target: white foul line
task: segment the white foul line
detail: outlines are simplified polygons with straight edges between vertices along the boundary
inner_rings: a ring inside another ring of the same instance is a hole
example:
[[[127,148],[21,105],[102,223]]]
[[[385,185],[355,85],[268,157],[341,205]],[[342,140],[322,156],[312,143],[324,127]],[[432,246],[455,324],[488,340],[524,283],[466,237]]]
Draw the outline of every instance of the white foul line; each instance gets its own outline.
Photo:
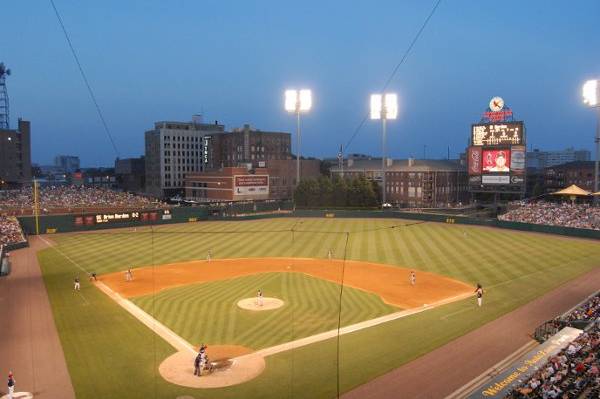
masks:
[[[106,294],[131,314],[175,348],[180,351],[190,351],[196,354],[196,349],[181,337],[133,303],[112,290],[102,282],[97,282],[96,285]],[[448,298],[419,308],[415,308],[393,313],[369,320],[343,327],[339,331],[339,335],[343,335],[355,332],[384,323],[426,311],[448,303],[464,299],[471,296],[473,294],[467,293]],[[338,328],[325,332],[266,348],[257,351],[249,354],[240,356],[235,359],[247,356],[260,356],[265,357],[336,337],[338,334]]]

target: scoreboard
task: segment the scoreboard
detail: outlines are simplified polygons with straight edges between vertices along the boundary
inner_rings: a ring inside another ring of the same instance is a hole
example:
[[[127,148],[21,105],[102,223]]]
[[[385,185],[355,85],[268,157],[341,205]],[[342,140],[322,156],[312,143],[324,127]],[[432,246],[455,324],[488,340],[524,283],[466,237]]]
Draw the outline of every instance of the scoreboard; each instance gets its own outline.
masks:
[[[469,183],[469,191],[474,192],[490,192],[523,193],[525,189],[526,161],[526,139],[524,123],[520,121],[491,121],[487,123],[480,123],[471,125],[470,144],[467,150]],[[487,114],[492,112],[488,110]]]
[[[86,215],[79,215],[75,216],[73,221],[75,226],[114,225],[125,222],[134,222],[151,223],[160,220],[169,220],[172,218],[171,211],[167,209],[162,210],[151,210],[116,212],[90,214]]]

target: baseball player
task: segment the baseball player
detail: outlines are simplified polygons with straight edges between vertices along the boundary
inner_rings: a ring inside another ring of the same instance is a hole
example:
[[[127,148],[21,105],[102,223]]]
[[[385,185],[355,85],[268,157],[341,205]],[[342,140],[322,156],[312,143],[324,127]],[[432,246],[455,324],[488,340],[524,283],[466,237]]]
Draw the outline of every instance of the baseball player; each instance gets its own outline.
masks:
[[[207,255],[207,262],[210,262],[211,260],[211,252],[212,251],[208,250]]]
[[[413,286],[416,284],[416,273],[413,271],[411,271],[409,277],[410,284]]]
[[[133,280],[133,276],[131,268],[130,268],[126,271],[125,276],[125,278],[128,282]]]
[[[263,294],[261,290],[259,289],[257,293],[257,305],[261,307],[263,306]]]
[[[74,290],[76,291],[80,291],[80,281],[79,277],[75,277],[74,282]]]
[[[196,357],[194,361],[194,375],[200,377],[201,375],[201,364],[202,354],[203,353],[199,352]]]
[[[478,283],[475,292],[477,299],[478,306],[481,307],[482,305],[483,288],[482,288],[481,284]]]
[[[89,277],[89,281],[97,281],[97,274],[95,272],[91,272],[93,273],[90,273]]]
[[[332,258],[332,251],[333,250],[329,249],[328,254],[328,259],[331,260]]]
[[[13,396],[16,382],[13,376],[13,372],[9,372],[8,379],[8,399],[13,399]]]

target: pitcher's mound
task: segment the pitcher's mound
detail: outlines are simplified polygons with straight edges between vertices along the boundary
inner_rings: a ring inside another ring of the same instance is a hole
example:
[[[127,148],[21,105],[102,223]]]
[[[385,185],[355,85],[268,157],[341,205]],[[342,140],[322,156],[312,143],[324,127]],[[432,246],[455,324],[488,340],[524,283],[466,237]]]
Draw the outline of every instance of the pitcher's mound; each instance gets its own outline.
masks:
[[[188,351],[177,352],[166,359],[159,365],[159,372],[164,379],[174,384],[194,388],[217,388],[230,386],[243,383],[252,379],[261,374],[265,367],[264,358],[251,352],[251,350],[246,348],[241,352],[239,346],[209,346],[207,352],[210,361],[213,365],[213,371],[204,370],[200,377],[194,375],[194,364],[195,354]],[[248,353],[239,356],[240,353]],[[227,356],[229,352],[231,357]]]
[[[271,310],[276,309],[284,305],[284,301],[276,298],[268,297],[264,297],[262,300],[262,307],[261,305],[256,297],[252,298],[248,298],[240,300],[237,304],[237,306],[243,309],[248,310],[256,311]]]

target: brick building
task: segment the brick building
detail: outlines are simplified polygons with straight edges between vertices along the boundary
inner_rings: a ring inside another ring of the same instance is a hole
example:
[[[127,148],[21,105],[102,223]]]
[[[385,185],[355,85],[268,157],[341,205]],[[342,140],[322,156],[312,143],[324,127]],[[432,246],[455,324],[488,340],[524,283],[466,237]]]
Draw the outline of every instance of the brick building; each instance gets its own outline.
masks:
[[[267,167],[250,169],[246,167],[225,167],[221,169],[187,174],[185,180],[185,199],[203,202],[220,201],[232,201],[278,199],[291,199],[295,185],[296,165],[296,160],[269,160],[264,162]],[[319,176],[320,160],[301,160],[301,173],[303,178],[315,178]]]
[[[388,202],[401,207],[439,207],[462,202],[468,202],[469,197],[466,167],[457,160],[427,160],[407,159],[393,160],[388,158],[386,168],[386,195]],[[337,166],[330,169],[331,174],[348,178],[364,176],[369,179],[374,180],[382,184],[382,159],[370,158],[372,159],[349,159],[344,161],[343,171]]]
[[[12,130],[0,129],[0,188],[11,187],[16,187],[31,182],[31,139],[30,122],[19,118],[17,130]]]
[[[236,128],[229,132],[211,135],[210,139],[208,140],[209,156],[208,162],[211,169],[216,169],[224,167],[236,167],[242,164],[251,165],[251,168],[265,167],[266,161],[273,160],[286,160],[291,159],[291,136],[289,133],[277,132],[267,132],[252,128],[250,125],[246,124],[241,128]]]
[[[544,192],[553,192],[574,184],[588,191],[592,191],[594,186],[594,161],[575,161],[547,168],[543,170]]]

